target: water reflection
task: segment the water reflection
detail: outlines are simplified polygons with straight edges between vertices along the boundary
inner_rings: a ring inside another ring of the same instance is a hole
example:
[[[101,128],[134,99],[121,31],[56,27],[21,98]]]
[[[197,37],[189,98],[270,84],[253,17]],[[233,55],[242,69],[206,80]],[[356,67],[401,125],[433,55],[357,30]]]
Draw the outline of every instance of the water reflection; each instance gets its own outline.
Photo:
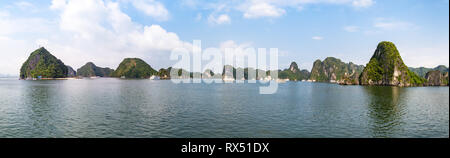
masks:
[[[402,121],[402,117],[404,114],[405,107],[404,106],[402,97],[406,90],[405,88],[393,87],[373,87],[369,86],[364,88],[368,95],[368,104],[369,128],[371,131],[373,137],[392,137],[395,132],[401,129]]]
[[[0,82],[0,137],[148,137],[152,138],[199,137],[333,137],[448,137],[449,87],[427,87],[409,88],[387,87],[343,86],[333,84],[311,83],[290,83],[280,84],[278,92],[272,95],[262,95],[258,93],[259,84],[174,84],[170,81],[103,79],[89,80],[43,81],[20,81],[16,80]]]
[[[26,121],[31,127],[33,135],[38,136],[49,137],[53,136],[57,133],[57,129],[55,126],[55,122],[53,122],[57,116],[55,115],[59,112],[55,111],[58,109],[53,101],[57,99],[56,95],[54,88],[56,88],[52,81],[42,81],[38,84],[35,84],[22,90],[24,94],[22,99],[25,112],[26,116],[25,117],[30,121]]]

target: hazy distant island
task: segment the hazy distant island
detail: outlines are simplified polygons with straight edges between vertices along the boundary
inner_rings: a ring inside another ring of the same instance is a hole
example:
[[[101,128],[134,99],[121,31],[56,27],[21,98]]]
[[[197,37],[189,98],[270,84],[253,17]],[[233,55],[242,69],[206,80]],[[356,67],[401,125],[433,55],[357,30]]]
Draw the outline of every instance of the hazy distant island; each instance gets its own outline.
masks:
[[[20,79],[32,80],[45,79],[60,79],[78,77],[110,77],[136,79],[184,79],[200,77],[228,80],[275,80],[270,76],[271,72],[278,71],[278,81],[297,81],[320,82],[335,83],[345,85],[372,85],[408,87],[413,86],[449,86],[449,68],[442,65],[432,68],[412,68],[405,65],[395,45],[391,42],[384,41],[379,43],[374,53],[369,62],[365,66],[361,65],[357,65],[351,62],[347,63],[333,57],[328,57],[322,61],[317,59],[313,64],[311,71],[305,69],[300,70],[296,62],[292,62],[288,69],[280,70],[263,70],[251,68],[235,68],[229,65],[225,65],[221,74],[216,74],[209,69],[204,72],[189,72],[183,69],[179,69],[170,67],[166,69],[163,68],[157,71],[144,61],[138,58],[126,58],[121,62],[116,70],[108,68],[99,67],[90,61],[76,71],[71,67],[66,65],[43,47],[33,51],[29,57],[23,64],[20,70]],[[249,75],[249,72],[256,72],[256,74]],[[171,74],[173,68],[177,73]]]
[[[93,62],[89,62],[80,68],[75,72],[76,76],[85,77],[110,77],[112,74],[114,70],[106,67],[107,68],[97,67]]]

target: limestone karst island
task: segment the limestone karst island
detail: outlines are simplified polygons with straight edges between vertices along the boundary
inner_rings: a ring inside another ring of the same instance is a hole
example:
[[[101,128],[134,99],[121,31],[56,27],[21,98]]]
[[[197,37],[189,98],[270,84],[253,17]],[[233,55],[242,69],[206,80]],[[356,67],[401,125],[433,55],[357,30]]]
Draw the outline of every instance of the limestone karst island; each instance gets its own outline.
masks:
[[[311,71],[305,70],[300,70],[296,63],[293,61],[288,69],[278,70],[278,79],[285,81],[301,81],[318,82],[335,83],[345,85],[367,85],[408,87],[415,86],[449,86],[449,69],[445,66],[441,65],[435,68],[417,68],[407,67],[403,61],[394,43],[385,41],[379,43],[369,62],[365,65],[357,65],[351,62],[347,63],[333,57],[329,57],[322,61],[317,59],[313,64]],[[151,66],[141,59],[137,58],[127,58],[123,60],[115,70],[108,68],[97,67],[93,62],[88,62],[76,71],[71,67],[67,65],[44,48],[42,47],[33,52],[23,64],[20,70],[20,79],[32,80],[47,79],[55,79],[91,77],[106,77],[144,79],[150,79],[193,78],[193,74],[198,73],[204,78],[219,76],[210,70],[208,70],[202,73],[198,72],[188,72],[182,69],[178,69],[178,76],[174,76],[170,74],[172,67],[166,69],[154,70]],[[221,78],[225,80],[230,80],[242,79],[246,80],[253,79],[261,80],[267,78],[272,70],[267,71],[251,68],[235,68],[229,65],[225,65],[222,73]],[[237,78],[236,73],[237,69],[243,71],[245,75],[241,78]],[[256,71],[256,78],[249,78],[248,71]],[[188,76],[181,76],[186,73],[191,74]]]

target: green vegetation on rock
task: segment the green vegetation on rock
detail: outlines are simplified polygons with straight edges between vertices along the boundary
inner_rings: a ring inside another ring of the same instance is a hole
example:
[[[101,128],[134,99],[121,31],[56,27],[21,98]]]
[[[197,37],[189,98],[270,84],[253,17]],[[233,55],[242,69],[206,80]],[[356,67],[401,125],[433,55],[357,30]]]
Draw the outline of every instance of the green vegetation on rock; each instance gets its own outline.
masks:
[[[114,70],[109,68],[105,68],[97,67],[94,63],[90,62],[89,62],[82,66],[81,68],[77,69],[77,74],[78,76],[87,77],[93,77],[97,76],[102,77],[110,77],[112,73]]]
[[[434,69],[422,67],[416,68],[409,67],[409,70],[415,73],[419,76],[421,77],[425,77],[426,73]]]
[[[127,58],[122,61],[118,67],[112,74],[113,77],[117,77],[134,78],[148,78],[153,75],[158,75],[158,72],[155,70],[149,65],[144,61],[138,58]]]
[[[364,69],[360,77],[360,83],[363,85],[378,85],[401,86],[420,86],[424,84],[426,80],[413,72],[405,65],[395,45],[391,42],[384,41],[379,43],[375,52],[369,62]]]
[[[289,68],[279,72],[278,77],[281,79],[288,79],[291,81],[297,81],[306,80],[309,78],[310,74],[310,72],[306,70],[300,70],[296,62],[292,62]]]
[[[344,63],[339,59],[332,57],[327,57],[323,62],[319,60],[316,60],[313,65],[309,79],[318,82],[336,82],[344,84],[359,84],[359,79],[358,79],[360,74],[364,68],[364,66],[360,65],[353,64],[352,62],[348,63]]]
[[[65,64],[54,56],[43,47],[42,47],[32,52],[28,59],[24,62],[20,70],[20,78],[22,79],[37,78],[63,78],[67,77],[68,69]]]
[[[446,74],[444,73],[449,72],[449,68],[447,68],[447,67],[443,65],[440,65],[434,68],[427,68],[423,67],[415,68],[409,67],[410,70],[415,73],[421,77],[425,77],[426,74],[430,71],[435,70],[439,71],[443,74]]]

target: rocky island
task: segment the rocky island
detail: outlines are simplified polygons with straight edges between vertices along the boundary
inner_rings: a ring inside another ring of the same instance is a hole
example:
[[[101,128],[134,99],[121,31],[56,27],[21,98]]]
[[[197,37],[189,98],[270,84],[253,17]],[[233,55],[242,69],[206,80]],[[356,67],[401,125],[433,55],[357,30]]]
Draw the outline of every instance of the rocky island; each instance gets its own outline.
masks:
[[[137,58],[125,58],[120,64],[116,70],[112,73],[112,77],[129,78],[149,78],[154,75],[157,75],[157,71],[152,68],[151,66],[141,59]]]
[[[302,70],[300,70],[296,62],[292,62],[289,68],[279,72],[279,78],[282,79],[287,79],[291,81],[300,81],[309,79],[310,73],[309,71],[304,69]]]
[[[47,50],[43,47],[40,48],[32,52],[28,59],[24,62],[20,70],[20,79],[43,79],[62,78],[66,78],[68,75],[68,68],[62,61],[58,59],[54,56]]]
[[[361,65],[357,65],[351,62],[349,63],[345,63],[343,62],[339,59],[332,57],[327,57],[323,62],[319,60],[316,60],[313,65],[309,79],[309,80],[317,82],[329,82],[333,83],[352,84],[359,84],[359,76],[364,68],[365,67]]]
[[[112,73],[114,70],[107,67],[106,68],[98,67],[92,62],[88,62],[83,66],[81,68],[77,69],[77,76],[86,77],[110,77]]]
[[[404,63],[396,47],[392,42],[387,42],[385,41],[378,44],[377,48],[374,54],[364,69],[361,75],[360,80],[361,85],[373,85],[396,86],[422,86],[427,81],[408,69],[408,68]]]

